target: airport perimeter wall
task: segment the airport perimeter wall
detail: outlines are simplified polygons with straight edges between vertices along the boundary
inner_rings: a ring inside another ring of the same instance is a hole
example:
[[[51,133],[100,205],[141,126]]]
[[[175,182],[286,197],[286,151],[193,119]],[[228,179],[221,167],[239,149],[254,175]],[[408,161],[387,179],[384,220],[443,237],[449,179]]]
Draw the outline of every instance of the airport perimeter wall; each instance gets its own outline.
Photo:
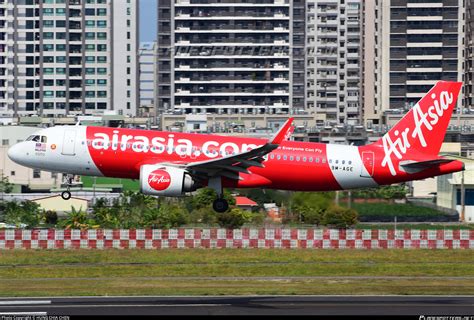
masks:
[[[198,228],[190,229],[181,228],[165,230],[153,229],[119,230],[100,229],[82,230],[35,229],[31,230],[0,230],[0,250],[17,249],[120,249],[211,248],[275,248],[294,249],[298,248],[317,249],[390,249],[394,248],[407,249],[474,249],[474,230],[356,230],[273,228],[247,228],[232,230],[213,228],[202,229]]]

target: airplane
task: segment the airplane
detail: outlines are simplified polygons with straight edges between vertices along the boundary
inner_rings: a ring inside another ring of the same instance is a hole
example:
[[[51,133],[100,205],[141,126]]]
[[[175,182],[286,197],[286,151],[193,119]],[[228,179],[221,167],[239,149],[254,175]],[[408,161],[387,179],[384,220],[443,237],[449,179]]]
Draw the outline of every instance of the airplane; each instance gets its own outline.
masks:
[[[218,212],[226,212],[230,206],[223,196],[223,188],[262,188],[299,191],[328,191],[377,186],[427,178],[464,170],[463,162],[442,158],[438,154],[462,85],[458,82],[439,81],[404,117],[381,138],[374,143],[362,146],[356,146],[288,141],[293,129],[292,124],[293,118],[289,118],[273,137],[266,139],[240,137],[89,126],[57,126],[40,130],[23,141],[12,146],[8,151],[9,158],[20,165],[52,172],[66,173],[68,178],[67,190],[61,194],[67,201],[71,196],[69,189],[72,175],[100,176],[133,179],[139,179],[142,194],[157,196],[179,197],[203,187],[208,187],[216,190],[217,196],[212,208]]]

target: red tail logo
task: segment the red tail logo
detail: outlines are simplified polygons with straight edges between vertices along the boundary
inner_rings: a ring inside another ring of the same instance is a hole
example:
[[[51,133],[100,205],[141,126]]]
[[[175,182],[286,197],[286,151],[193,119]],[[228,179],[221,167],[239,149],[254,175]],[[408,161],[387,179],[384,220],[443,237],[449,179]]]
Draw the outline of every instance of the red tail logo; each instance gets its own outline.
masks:
[[[377,144],[382,144],[384,152],[384,156],[382,162],[382,167],[388,167],[392,175],[395,176],[397,171],[393,161],[402,160],[406,154],[421,154],[429,156],[437,156],[444,138],[444,134],[449,123],[462,83],[454,82],[445,82],[441,81],[436,84],[407,114],[399,123],[386,134],[383,137]]]

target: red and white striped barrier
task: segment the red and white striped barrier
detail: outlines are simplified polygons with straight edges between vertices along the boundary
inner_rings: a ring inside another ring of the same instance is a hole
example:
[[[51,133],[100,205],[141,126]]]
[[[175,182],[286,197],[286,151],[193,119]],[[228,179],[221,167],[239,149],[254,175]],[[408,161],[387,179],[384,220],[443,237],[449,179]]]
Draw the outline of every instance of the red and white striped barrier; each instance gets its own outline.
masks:
[[[144,249],[183,248],[297,248],[320,249],[389,249],[393,248],[414,249],[474,249],[474,230],[396,230],[367,230],[299,229],[271,228],[251,229],[247,228],[232,230],[214,228],[202,229],[189,229],[182,228],[165,230],[154,229],[120,230],[99,229],[95,230],[59,230],[55,229],[43,230],[0,230],[0,250],[5,249],[106,249],[110,248],[125,249],[139,248]]]

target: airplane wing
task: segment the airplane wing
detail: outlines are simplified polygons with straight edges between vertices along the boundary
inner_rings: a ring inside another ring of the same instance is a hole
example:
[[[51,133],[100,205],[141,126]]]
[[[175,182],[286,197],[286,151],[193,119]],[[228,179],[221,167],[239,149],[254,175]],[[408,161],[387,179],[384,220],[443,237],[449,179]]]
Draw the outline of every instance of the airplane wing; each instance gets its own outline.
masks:
[[[241,180],[239,173],[252,174],[247,168],[254,167],[263,167],[264,156],[277,148],[281,142],[287,140],[293,131],[292,126],[293,118],[289,118],[277,133],[263,145],[251,150],[237,154],[217,159],[191,163],[185,166],[189,173],[197,178],[208,178],[217,176],[221,176],[236,180]]]

